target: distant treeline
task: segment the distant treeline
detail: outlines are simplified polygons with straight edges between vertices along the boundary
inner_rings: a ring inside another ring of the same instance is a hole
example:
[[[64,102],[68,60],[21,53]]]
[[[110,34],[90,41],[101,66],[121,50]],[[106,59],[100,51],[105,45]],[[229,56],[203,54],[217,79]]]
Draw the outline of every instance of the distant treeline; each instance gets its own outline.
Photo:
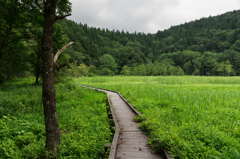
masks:
[[[226,13],[218,16],[203,18],[198,20],[172,27],[163,31],[159,31],[155,34],[135,32],[130,34],[128,31],[110,30],[106,28],[98,28],[90,27],[86,24],[77,23],[73,21],[65,19],[58,21],[55,28],[53,47],[54,54],[71,40],[75,43],[61,55],[58,62],[67,62],[68,66],[60,71],[59,75],[64,76],[76,76],[115,75],[205,75],[209,76],[240,75],[240,10]],[[42,29],[41,25],[43,20],[41,13],[33,13],[38,15],[34,22],[27,16],[22,16],[29,13],[29,7],[25,10],[21,10],[12,3],[6,3],[4,7],[10,11],[7,13],[1,14],[0,19],[1,23],[0,42],[0,83],[5,80],[14,77],[19,77],[35,74],[37,84],[41,78],[41,45]],[[20,14],[13,14],[16,12]]]
[[[166,30],[157,32],[156,34],[135,33],[130,33],[126,31],[113,30],[90,27],[85,24],[77,23],[66,19],[59,22],[63,29],[65,35],[70,41],[74,41],[76,44],[65,52],[71,56],[68,62],[72,63],[76,60],[78,65],[83,63],[88,66],[93,65],[97,69],[96,73],[100,75],[113,74],[136,75],[176,75],[180,74],[191,75],[239,75],[240,73],[240,16],[240,10],[236,11],[230,12],[218,16],[205,18],[187,23],[178,26],[174,26]],[[105,63],[101,63],[101,59],[107,56],[113,57],[113,62],[108,62],[106,59]],[[180,73],[176,73],[176,69],[181,70]],[[168,73],[163,73],[163,70],[167,70]],[[112,65],[113,66],[103,66],[106,65]],[[156,69],[156,71],[151,71]]]

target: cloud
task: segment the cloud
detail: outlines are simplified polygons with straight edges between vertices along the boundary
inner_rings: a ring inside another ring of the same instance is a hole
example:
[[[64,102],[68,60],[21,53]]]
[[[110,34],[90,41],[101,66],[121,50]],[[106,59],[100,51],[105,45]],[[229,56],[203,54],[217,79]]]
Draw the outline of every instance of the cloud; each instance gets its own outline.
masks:
[[[146,0],[81,0],[70,0],[72,3],[72,16],[67,19],[71,19],[79,23],[80,22],[84,24],[86,23],[90,26],[104,28],[119,30],[123,30],[131,32],[135,31],[149,33],[147,32],[155,33],[159,30],[167,29],[172,25],[176,25],[211,15],[215,15],[224,13],[228,11],[231,11],[240,7],[240,3],[239,0],[217,0],[219,1],[211,0]]]

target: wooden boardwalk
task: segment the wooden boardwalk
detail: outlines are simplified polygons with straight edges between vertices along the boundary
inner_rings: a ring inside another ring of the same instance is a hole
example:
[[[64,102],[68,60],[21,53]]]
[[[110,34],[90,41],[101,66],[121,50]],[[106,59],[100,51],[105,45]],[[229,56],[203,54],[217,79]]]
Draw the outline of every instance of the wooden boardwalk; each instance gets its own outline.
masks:
[[[152,152],[152,151],[148,145],[148,139],[146,135],[138,128],[138,123],[134,122],[134,118],[135,114],[130,108],[117,93],[111,92],[107,92],[107,94],[110,99],[112,103],[112,107],[114,111],[120,130],[117,146],[116,159],[161,159],[163,158]]]
[[[151,150],[148,144],[148,139],[146,135],[138,128],[138,123],[134,122],[134,116],[137,114],[133,112],[133,111],[120,96],[118,93],[111,91],[91,87],[89,88],[100,90],[98,91],[106,92],[108,97],[109,98],[112,105],[111,109],[113,110],[115,120],[118,122],[114,124],[117,125],[118,132],[114,136],[112,149],[114,149],[114,144],[116,144],[116,149],[112,155],[110,151],[109,159],[115,158],[116,159],[160,159],[167,158],[158,155]],[[79,86],[87,87],[89,86],[80,85]]]

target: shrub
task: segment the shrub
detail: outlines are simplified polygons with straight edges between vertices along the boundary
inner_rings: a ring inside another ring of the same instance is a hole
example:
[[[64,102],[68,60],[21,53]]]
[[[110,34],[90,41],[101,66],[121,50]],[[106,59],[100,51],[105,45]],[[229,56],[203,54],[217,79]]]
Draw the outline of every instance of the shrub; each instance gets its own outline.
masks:
[[[108,76],[112,75],[112,71],[107,68],[103,68],[101,71],[102,73],[102,75]]]
[[[0,84],[1,84],[7,79],[6,75],[5,75],[2,73],[0,73]]]
[[[90,77],[95,77],[95,74],[93,73],[88,73],[87,76]]]

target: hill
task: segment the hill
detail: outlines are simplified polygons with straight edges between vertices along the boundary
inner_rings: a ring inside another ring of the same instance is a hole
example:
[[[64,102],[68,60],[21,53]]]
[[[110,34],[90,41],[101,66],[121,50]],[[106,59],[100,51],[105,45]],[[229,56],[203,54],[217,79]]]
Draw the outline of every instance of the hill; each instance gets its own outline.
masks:
[[[171,66],[175,72],[177,67],[181,68],[185,74],[192,75],[239,75],[240,73],[239,67],[240,61],[240,10],[239,10],[212,17],[204,18],[187,23],[172,27],[163,31],[159,31],[155,34],[136,33],[130,33],[126,31],[112,30],[90,27],[85,24],[77,24],[76,22],[66,19],[59,22],[61,24],[65,34],[70,40],[75,42],[75,46],[66,52],[71,55],[70,62],[84,63],[87,65],[94,65],[100,70],[102,69],[100,59],[103,55],[108,54],[112,56],[116,62],[117,66],[117,69],[108,69],[115,74],[120,74],[123,67],[128,69],[129,74],[137,75],[166,75],[177,74],[171,71]],[[149,71],[146,64],[152,64],[157,68],[157,72]],[[143,72],[139,71],[138,65],[146,68],[141,68]],[[166,68],[161,68],[164,65],[158,66],[161,64],[165,64]],[[102,74],[99,70],[98,73]],[[164,69],[166,73],[164,74]]]

